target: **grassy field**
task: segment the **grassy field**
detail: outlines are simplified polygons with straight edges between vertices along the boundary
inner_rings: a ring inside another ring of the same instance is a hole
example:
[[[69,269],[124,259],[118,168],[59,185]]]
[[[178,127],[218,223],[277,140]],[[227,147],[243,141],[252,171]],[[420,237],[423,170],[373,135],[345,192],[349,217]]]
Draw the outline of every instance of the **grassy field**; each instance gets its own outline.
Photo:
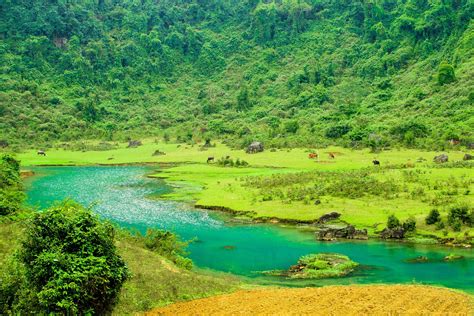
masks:
[[[371,233],[384,227],[388,216],[393,213],[402,220],[415,216],[419,234],[454,237],[470,233],[472,229],[464,225],[458,233],[448,227],[441,229],[426,225],[424,220],[431,209],[438,209],[445,221],[449,208],[458,205],[472,206],[474,202],[474,174],[473,163],[462,163],[463,151],[455,150],[447,152],[450,162],[439,165],[432,162],[434,156],[441,153],[406,149],[394,149],[376,153],[366,150],[353,150],[335,147],[320,149],[305,148],[268,150],[257,154],[247,154],[242,150],[233,150],[218,142],[215,147],[205,149],[197,145],[163,143],[148,138],[137,148],[126,148],[126,143],[116,144],[116,148],[109,150],[86,150],[98,145],[94,141],[82,146],[86,151],[56,148],[48,150],[46,157],[39,156],[32,150],[17,154],[23,166],[74,164],[172,163],[172,167],[161,169],[155,176],[167,179],[176,189],[165,198],[192,201],[203,207],[221,207],[244,212],[253,219],[275,219],[305,221],[312,221],[329,212],[336,211],[342,214],[341,219],[362,228],[368,228]],[[227,156],[248,162],[249,166],[244,168],[228,167],[205,163],[209,155],[217,159]],[[309,159],[308,154],[313,151],[319,153],[319,159]],[[382,163],[380,167],[371,165],[374,157]],[[166,155],[152,156],[156,150],[163,151]],[[335,155],[335,159],[329,158],[329,151]]]

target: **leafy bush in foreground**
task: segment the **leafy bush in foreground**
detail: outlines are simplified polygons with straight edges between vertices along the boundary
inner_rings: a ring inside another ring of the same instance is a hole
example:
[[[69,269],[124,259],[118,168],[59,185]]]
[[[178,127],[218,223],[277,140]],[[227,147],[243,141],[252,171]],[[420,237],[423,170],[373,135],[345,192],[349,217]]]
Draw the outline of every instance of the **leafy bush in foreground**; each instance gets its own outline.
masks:
[[[74,314],[101,314],[108,313],[114,305],[121,288],[128,276],[128,270],[123,260],[117,253],[114,243],[114,229],[112,225],[101,221],[88,210],[72,202],[65,202],[46,211],[34,215],[26,230],[26,236],[19,254],[19,262],[24,268],[24,283],[14,296],[20,299],[14,300],[19,302],[11,308],[19,312]]]

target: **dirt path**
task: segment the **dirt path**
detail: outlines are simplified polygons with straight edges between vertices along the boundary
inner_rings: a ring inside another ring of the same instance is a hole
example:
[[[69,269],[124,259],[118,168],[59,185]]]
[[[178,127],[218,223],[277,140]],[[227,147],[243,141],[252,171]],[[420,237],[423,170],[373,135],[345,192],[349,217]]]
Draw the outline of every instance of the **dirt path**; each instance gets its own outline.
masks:
[[[405,285],[386,286],[382,285],[373,285],[371,286],[331,286],[319,288],[284,289],[265,289],[242,291],[229,294],[175,304],[150,311],[147,315],[310,315],[434,315],[473,315],[472,297],[446,289],[425,286]]]

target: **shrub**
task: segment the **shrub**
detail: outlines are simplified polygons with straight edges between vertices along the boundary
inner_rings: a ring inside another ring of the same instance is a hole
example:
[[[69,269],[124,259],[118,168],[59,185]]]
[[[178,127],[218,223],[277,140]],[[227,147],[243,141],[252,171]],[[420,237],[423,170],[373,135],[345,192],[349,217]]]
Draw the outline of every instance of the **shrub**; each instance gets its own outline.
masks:
[[[297,132],[299,128],[299,124],[298,121],[294,120],[290,120],[290,121],[285,122],[284,127],[286,132],[289,133],[293,133],[293,134]]]
[[[462,223],[466,224],[471,225],[471,217],[469,213],[469,207],[466,205],[460,205],[451,208],[448,215],[448,222],[450,225],[456,221],[459,220],[462,225]]]
[[[115,303],[122,285],[128,277],[128,270],[123,260],[117,253],[114,243],[114,229],[112,225],[106,222],[102,222],[91,212],[72,202],[65,202],[44,212],[35,214],[28,226],[19,256],[19,260],[25,267],[26,287],[31,290],[31,301],[28,307],[28,313],[38,308],[37,313],[82,314],[105,314],[110,312]]]
[[[454,231],[458,232],[461,231],[462,224],[460,220],[458,219],[453,220],[450,224],[451,228],[452,226],[453,231]]]
[[[439,211],[436,209],[432,209],[426,218],[425,221],[427,225],[431,225],[436,223],[440,221],[441,220]]]
[[[440,220],[440,222],[439,220],[436,224],[436,230],[440,230],[445,228],[445,224],[444,222]]]
[[[245,160],[241,160],[238,158],[234,161],[232,158],[228,157],[223,157],[216,161],[219,166],[230,167],[245,167],[249,165]]]
[[[326,137],[334,139],[339,138],[343,136],[351,131],[351,127],[348,125],[338,125],[330,127],[326,130]]]
[[[439,84],[443,85],[455,81],[455,75],[453,66],[448,63],[444,60],[440,65],[438,71],[438,80]]]
[[[412,232],[416,230],[416,219],[413,217],[409,217],[402,225],[405,231],[408,232]]]
[[[20,165],[18,161],[9,155],[6,154],[1,156],[0,161],[0,215],[6,215],[16,211],[20,208],[25,198],[20,177]]]
[[[187,247],[188,243],[179,240],[178,236],[170,232],[157,229],[148,229],[145,238],[145,247],[152,251],[157,253],[164,257],[168,258],[180,267],[188,270],[192,268],[193,264],[191,260],[182,256],[188,255],[185,249]]]
[[[396,228],[400,226],[401,226],[399,219],[394,215],[393,214],[389,216],[387,222],[387,228],[391,229]]]

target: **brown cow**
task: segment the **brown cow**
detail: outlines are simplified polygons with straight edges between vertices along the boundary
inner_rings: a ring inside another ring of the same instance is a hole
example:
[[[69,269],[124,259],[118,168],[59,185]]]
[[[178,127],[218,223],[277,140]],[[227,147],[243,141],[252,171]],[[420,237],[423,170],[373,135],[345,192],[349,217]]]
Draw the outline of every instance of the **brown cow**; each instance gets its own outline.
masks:
[[[318,158],[318,154],[316,153],[310,153],[308,156],[309,159],[313,159]]]
[[[335,158],[335,154],[331,152],[329,152],[329,158],[334,159]]]

